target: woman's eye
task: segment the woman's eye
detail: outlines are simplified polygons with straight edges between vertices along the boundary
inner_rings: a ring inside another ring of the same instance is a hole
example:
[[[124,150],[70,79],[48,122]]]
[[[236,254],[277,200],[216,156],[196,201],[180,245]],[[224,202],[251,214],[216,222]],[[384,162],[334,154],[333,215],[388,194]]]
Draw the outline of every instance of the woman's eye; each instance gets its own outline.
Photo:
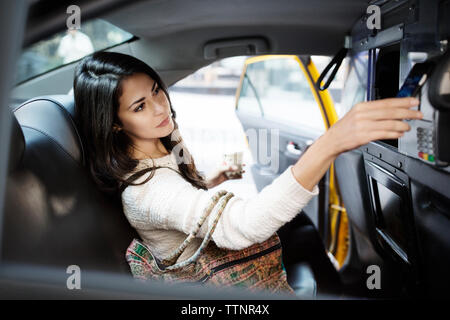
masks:
[[[133,111],[137,112],[141,111],[143,109],[144,105],[144,103],[141,104]]]
[[[155,92],[155,96],[156,95],[159,93],[160,89],[158,86],[154,91]]]

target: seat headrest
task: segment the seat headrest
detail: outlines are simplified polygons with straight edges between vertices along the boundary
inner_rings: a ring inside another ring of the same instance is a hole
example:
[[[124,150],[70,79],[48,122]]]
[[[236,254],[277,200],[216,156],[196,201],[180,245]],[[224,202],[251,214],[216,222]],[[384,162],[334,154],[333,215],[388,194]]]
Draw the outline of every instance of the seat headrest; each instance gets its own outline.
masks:
[[[38,131],[45,135],[52,140],[79,164],[84,165],[84,156],[83,145],[76,125],[74,99],[72,95],[51,95],[47,96],[42,96],[30,99],[13,109],[13,112],[18,122],[22,128],[26,128]]]
[[[12,121],[11,128],[11,132],[9,150],[9,155],[8,172],[12,172],[18,167],[22,160],[25,147],[25,141],[23,133],[21,128],[14,114],[11,114]]]

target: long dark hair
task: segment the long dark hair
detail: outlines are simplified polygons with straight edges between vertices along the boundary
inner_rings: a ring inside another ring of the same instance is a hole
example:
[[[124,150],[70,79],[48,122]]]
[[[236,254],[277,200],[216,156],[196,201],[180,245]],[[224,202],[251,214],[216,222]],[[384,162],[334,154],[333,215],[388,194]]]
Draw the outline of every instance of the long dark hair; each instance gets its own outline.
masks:
[[[155,169],[160,167],[154,166],[135,172],[125,180],[124,175],[132,173],[139,163],[138,159],[133,159],[130,154],[131,139],[121,130],[117,132],[113,131],[113,124],[122,125],[117,115],[119,104],[119,99],[122,93],[121,82],[125,77],[138,73],[144,73],[153,78],[166,95],[168,99],[174,123],[174,131],[179,129],[175,120],[176,113],[172,106],[166,86],[156,71],[142,61],[129,55],[112,52],[98,52],[86,57],[76,66],[73,86],[75,103],[76,120],[81,131],[82,138],[86,146],[86,162],[92,178],[102,191],[109,195],[119,197],[124,189],[130,185],[140,185],[145,183],[153,177]],[[206,184],[204,179],[197,170],[192,157],[183,143],[180,154],[185,159],[189,159],[178,164],[182,176],[195,187],[206,190]],[[170,134],[159,139],[170,153],[176,145],[183,142],[181,136],[176,140]],[[150,171],[152,172],[147,179],[139,183],[132,182]]]

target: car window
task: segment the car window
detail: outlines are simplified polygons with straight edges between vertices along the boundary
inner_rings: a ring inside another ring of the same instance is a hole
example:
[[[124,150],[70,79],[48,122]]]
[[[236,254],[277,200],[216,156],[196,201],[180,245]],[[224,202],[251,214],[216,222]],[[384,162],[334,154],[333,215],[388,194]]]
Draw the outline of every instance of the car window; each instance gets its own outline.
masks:
[[[247,56],[234,56],[215,61],[182,79],[169,87],[170,99],[176,111],[176,117],[179,129],[182,133],[183,139],[194,159],[197,169],[203,174],[214,171],[219,164],[223,163],[225,155],[236,152],[241,153],[243,162],[250,168],[254,163],[246,132],[235,111],[236,93]],[[228,190],[247,198],[257,195],[256,184],[251,173],[247,171],[240,179],[231,179],[224,182],[222,186]]]
[[[368,53],[366,50],[355,55],[349,62],[348,67],[348,71],[345,78],[342,97],[340,112],[337,113],[340,119],[356,104],[360,102],[364,102],[366,99],[367,89]]]
[[[308,127],[324,131],[325,128],[322,116],[309,84],[297,60],[293,58],[272,58],[248,64],[238,102],[238,109],[243,112],[255,115],[257,114],[267,119],[285,123],[291,126],[297,126]]]
[[[258,116],[263,116],[264,114],[261,104],[259,96],[256,96],[256,90],[252,81],[251,81],[246,73],[244,76],[240,93],[240,97],[238,101],[238,106],[239,110],[243,111],[249,115]]]
[[[365,99],[367,83],[367,71],[368,55],[366,51],[356,55],[353,59],[346,57],[343,61],[339,69],[329,87],[327,90],[331,94],[336,112],[339,118],[341,118],[357,103],[364,101]],[[332,59],[332,57],[326,56],[312,56],[311,58],[315,65],[319,73],[321,73]]]
[[[81,23],[81,29],[68,30],[58,33],[44,40],[38,42],[23,50],[18,61],[16,77],[14,82],[19,83],[64,65],[78,60],[96,51],[102,50],[119,44],[131,39],[133,35],[101,19],[96,19]]]

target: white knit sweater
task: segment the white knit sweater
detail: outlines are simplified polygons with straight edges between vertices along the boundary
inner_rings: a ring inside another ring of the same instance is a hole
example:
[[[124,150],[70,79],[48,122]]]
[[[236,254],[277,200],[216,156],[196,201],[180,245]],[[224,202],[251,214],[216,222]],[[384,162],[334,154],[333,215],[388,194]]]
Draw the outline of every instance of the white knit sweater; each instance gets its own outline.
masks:
[[[128,186],[122,194],[122,201],[124,212],[131,225],[135,228],[145,244],[149,247],[155,256],[162,259],[166,257],[183,242],[186,236],[194,227],[211,197],[217,190],[205,190],[195,188],[178,173],[166,168],[161,168],[154,171],[154,176],[145,184],[138,186]],[[283,225],[295,217],[308,202],[311,198],[320,192],[316,184],[312,192],[308,191],[295,179],[290,166],[269,185],[264,188],[256,195],[248,199],[244,199],[236,195],[230,199],[218,223],[212,238],[218,247],[233,249],[241,249],[267,239]],[[200,244],[212,220],[207,219],[200,230],[195,240],[177,260],[182,261],[191,256]],[[170,167],[179,171],[175,154],[173,153],[160,158],[153,159],[155,165]],[[145,159],[140,161],[134,172],[143,168],[152,166],[152,159]],[[134,182],[142,182],[151,174],[147,173]]]

